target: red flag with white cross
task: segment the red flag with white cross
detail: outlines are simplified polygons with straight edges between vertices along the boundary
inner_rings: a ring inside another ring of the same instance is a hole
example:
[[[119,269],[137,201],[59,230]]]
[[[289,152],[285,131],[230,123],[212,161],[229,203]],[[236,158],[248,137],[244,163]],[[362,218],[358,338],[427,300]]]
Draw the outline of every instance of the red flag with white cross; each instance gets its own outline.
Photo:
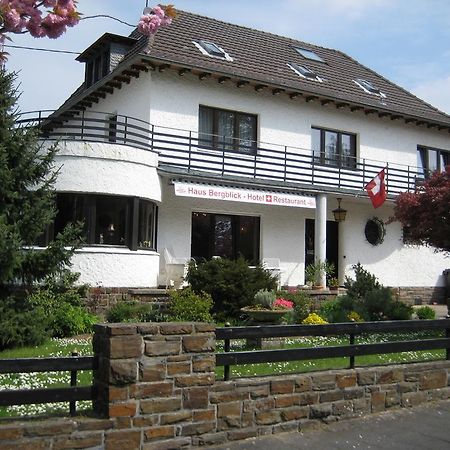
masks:
[[[387,196],[385,180],[386,168],[383,168],[365,187],[374,208],[380,207],[385,201]]]

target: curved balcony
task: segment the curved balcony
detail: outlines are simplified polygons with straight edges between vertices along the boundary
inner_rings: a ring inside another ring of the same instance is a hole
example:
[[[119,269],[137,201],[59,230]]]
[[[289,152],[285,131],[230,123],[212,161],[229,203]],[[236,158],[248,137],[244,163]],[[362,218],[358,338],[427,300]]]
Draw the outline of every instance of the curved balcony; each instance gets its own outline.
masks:
[[[271,183],[286,187],[296,187],[340,193],[347,191],[354,194],[364,189],[365,185],[383,168],[387,167],[386,181],[388,193],[391,198],[400,192],[414,190],[418,181],[424,178],[423,170],[416,167],[399,164],[392,162],[350,157],[342,158],[330,157],[325,154],[314,154],[311,149],[260,142],[256,145],[204,134],[193,131],[156,126],[142,120],[126,116],[104,113],[97,113],[82,111],[69,111],[57,116],[50,111],[37,111],[23,114],[18,122],[21,126],[36,126],[40,127],[43,138],[53,140],[99,142],[111,144],[121,144],[158,154],[158,168],[170,172],[248,180],[256,181],[260,183]]]

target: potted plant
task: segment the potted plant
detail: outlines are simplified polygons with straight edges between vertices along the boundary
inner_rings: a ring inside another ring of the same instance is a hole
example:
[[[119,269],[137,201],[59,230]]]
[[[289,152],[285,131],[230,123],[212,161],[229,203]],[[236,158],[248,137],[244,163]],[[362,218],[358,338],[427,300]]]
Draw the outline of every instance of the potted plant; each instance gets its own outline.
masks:
[[[242,308],[241,311],[247,315],[256,323],[270,323],[275,324],[280,322],[284,315],[292,309],[294,305],[292,302],[283,298],[277,298],[274,291],[269,291],[264,289],[257,292],[254,297],[254,302],[252,305]]]
[[[333,264],[327,261],[318,261],[308,265],[305,270],[305,274],[306,282],[312,285],[316,289],[322,289],[326,286],[321,285],[321,279],[325,276],[330,275],[334,273],[335,269]]]
[[[339,280],[335,277],[331,278],[330,279],[328,282],[328,285],[331,291],[337,291],[339,287]]]

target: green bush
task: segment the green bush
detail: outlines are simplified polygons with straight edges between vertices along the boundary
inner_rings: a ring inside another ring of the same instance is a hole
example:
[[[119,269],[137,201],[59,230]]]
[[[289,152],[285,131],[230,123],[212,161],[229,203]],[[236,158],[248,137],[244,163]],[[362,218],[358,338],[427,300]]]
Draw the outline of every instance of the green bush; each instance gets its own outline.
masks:
[[[347,290],[347,295],[355,299],[363,299],[366,295],[368,293],[374,290],[380,289],[382,287],[374,275],[365,270],[361,264],[357,263],[358,264],[351,266],[355,273],[355,280],[351,279],[350,277],[346,277],[345,281],[344,286]]]
[[[11,296],[2,298],[0,302],[0,351],[7,349],[26,346],[37,346],[41,344],[50,337],[48,322],[48,315],[43,307],[32,308],[29,303],[27,298],[19,296]]]
[[[416,314],[419,320],[432,320],[436,318],[436,316],[435,312],[431,307],[427,306],[423,306],[424,307],[417,308],[415,311]]]
[[[319,315],[324,318],[331,323],[339,323],[351,321],[349,316],[351,312],[354,312],[357,307],[353,298],[352,298],[347,295],[343,295],[335,298],[335,299],[326,301],[320,306],[319,311]]]
[[[164,320],[167,318],[159,312],[159,309],[155,308],[152,304],[133,301],[122,301],[117,303],[107,311],[106,320],[111,323],[132,322],[159,322]]]
[[[414,311],[413,307],[404,303],[400,301],[394,301],[391,305],[388,315],[388,320],[411,320]]]
[[[199,295],[203,292],[208,293],[213,298],[213,311],[219,320],[227,320],[230,318],[237,318],[241,315],[240,308],[254,304],[254,296],[260,289],[275,290],[278,279],[260,265],[250,269],[247,262],[242,258],[237,259],[239,260],[216,259],[196,264],[191,262],[186,279],[191,286],[193,291]]]
[[[47,326],[51,337],[65,337],[92,332],[94,324],[98,321],[97,317],[87,311],[83,304],[81,296],[84,290],[84,287],[79,288],[71,285],[72,278],[57,281],[51,280],[44,286],[36,290],[28,299],[30,306],[33,310],[40,308],[45,309],[47,316]]]
[[[306,291],[300,290],[289,291],[285,290],[277,291],[276,297],[285,299],[293,302],[294,306],[292,311],[290,321],[293,323],[301,323],[312,311],[312,301],[310,295]]]
[[[170,294],[171,300],[169,310],[169,319],[173,321],[188,322],[212,322],[213,320],[210,312],[213,305],[213,301],[210,295],[206,293],[197,294],[189,287],[180,290],[171,292]]]

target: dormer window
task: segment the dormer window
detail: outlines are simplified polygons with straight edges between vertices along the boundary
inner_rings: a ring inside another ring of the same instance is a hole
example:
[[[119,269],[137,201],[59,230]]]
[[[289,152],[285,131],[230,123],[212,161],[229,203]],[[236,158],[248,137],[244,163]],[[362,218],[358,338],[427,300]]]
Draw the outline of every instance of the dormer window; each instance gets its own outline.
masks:
[[[318,76],[315,72],[304,66],[299,65],[294,63],[289,63],[288,66],[296,73],[301,77],[306,79],[311,80],[322,82],[324,81],[323,79]]]
[[[381,97],[386,99],[386,95],[384,94],[375,86],[369,81],[362,79],[357,79],[353,81],[362,89],[367,93],[376,95]]]
[[[86,64],[85,75],[85,81],[86,87],[89,87],[110,73],[119,63],[130,49],[136,42],[137,39],[106,33],[101,37],[75,59]]]
[[[218,58],[230,61],[234,60],[220,47],[216,44],[212,42],[201,40],[197,41],[193,41],[194,45],[205,55],[215,58]]]
[[[305,48],[299,47],[293,47],[299,54],[305,58],[315,61],[322,62],[324,62],[324,60],[313,51]]]

